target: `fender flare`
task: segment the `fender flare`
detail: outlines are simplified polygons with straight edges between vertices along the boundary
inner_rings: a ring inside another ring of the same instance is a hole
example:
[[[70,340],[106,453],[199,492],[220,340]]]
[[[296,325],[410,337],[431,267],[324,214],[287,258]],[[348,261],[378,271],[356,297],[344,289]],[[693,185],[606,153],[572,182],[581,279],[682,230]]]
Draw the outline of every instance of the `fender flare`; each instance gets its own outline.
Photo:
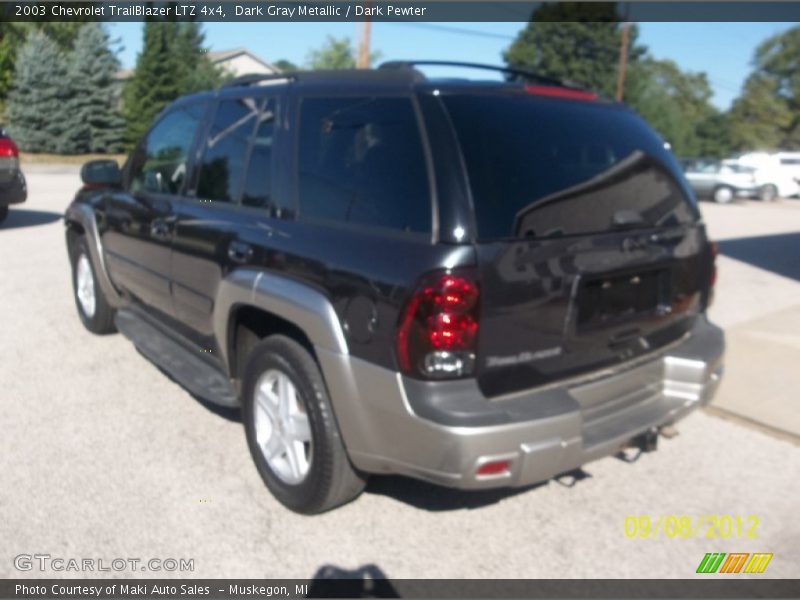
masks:
[[[249,306],[263,310],[291,322],[303,331],[315,347],[346,356],[349,352],[343,329],[335,310],[326,296],[312,287],[286,277],[254,268],[242,268],[235,271],[221,281],[218,290],[213,312],[213,331],[222,355],[223,364],[230,370],[229,341],[230,314],[239,306]]]
[[[66,224],[76,223],[83,228],[92,262],[98,282],[109,304],[114,308],[120,308],[124,302],[111,281],[107,269],[101,240],[93,208],[87,204],[79,204],[73,203],[67,209],[64,219]]]

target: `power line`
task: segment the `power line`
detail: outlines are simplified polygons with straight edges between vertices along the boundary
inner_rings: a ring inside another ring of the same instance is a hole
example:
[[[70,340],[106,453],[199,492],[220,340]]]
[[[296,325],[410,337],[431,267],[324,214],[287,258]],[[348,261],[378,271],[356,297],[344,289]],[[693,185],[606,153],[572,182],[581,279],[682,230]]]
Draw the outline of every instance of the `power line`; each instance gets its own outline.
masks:
[[[517,36],[512,36],[501,34],[486,32],[465,28],[441,25],[421,23],[389,23],[393,25],[403,26],[412,28],[439,31],[454,34],[488,38],[492,39],[515,40]]]
[[[437,31],[457,35],[514,41],[516,36],[480,31],[467,28],[425,23],[402,23],[389,23],[392,25],[414,28],[424,30]],[[715,77],[712,77],[706,72],[707,79],[716,87],[730,92],[737,93],[741,91],[741,85]]]

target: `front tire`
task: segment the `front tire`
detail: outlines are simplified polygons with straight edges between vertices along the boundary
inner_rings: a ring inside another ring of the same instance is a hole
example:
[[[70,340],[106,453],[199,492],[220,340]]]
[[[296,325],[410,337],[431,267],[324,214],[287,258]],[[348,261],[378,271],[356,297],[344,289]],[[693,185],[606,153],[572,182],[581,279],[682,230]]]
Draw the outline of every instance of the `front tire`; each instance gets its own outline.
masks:
[[[72,254],[73,289],[77,310],[82,323],[90,332],[100,335],[115,332],[114,319],[114,310],[108,303],[98,282],[94,266],[84,237],[80,237]]]
[[[342,441],[320,370],[310,353],[295,341],[285,336],[275,335],[267,338],[255,346],[248,356],[243,379],[243,417],[248,445],[257,469],[264,482],[278,501],[293,511],[304,514],[321,513],[352,500],[363,491],[365,480],[351,465]]]
[[[776,186],[772,184],[768,184],[763,186],[760,192],[759,196],[762,201],[767,202],[772,202],[777,200],[778,196],[778,190]]]
[[[9,210],[8,206],[4,206],[0,207],[0,223],[4,222],[8,215],[9,211]]]

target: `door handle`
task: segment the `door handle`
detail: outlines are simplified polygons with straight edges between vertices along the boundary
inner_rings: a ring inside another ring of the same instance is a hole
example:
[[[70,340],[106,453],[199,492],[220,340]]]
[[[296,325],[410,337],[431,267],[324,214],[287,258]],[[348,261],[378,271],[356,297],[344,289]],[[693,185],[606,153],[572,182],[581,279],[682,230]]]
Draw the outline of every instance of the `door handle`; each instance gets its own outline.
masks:
[[[248,244],[237,241],[230,242],[228,249],[228,257],[234,262],[242,264],[247,263],[253,258],[253,248]]]

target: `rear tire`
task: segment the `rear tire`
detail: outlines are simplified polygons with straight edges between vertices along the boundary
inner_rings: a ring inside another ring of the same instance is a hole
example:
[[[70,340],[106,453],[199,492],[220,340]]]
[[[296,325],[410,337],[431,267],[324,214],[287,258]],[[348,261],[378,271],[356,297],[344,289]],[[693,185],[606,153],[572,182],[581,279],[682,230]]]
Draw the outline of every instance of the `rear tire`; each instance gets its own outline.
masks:
[[[768,184],[763,186],[760,192],[759,196],[762,201],[767,202],[772,202],[777,200],[778,196],[778,190],[776,186],[772,184]]]
[[[727,204],[732,202],[735,197],[735,192],[732,187],[724,186],[720,186],[714,190],[712,198],[715,203],[722,204]]]
[[[276,499],[289,509],[302,514],[317,514],[341,505],[357,497],[364,490],[365,478],[354,469],[349,460],[333,412],[321,372],[314,359],[304,347],[288,337],[275,334],[258,343],[248,355],[243,378],[243,418],[248,445],[259,474]]]
[[[111,333],[115,331],[114,320],[115,311],[108,303],[98,282],[94,265],[93,265],[87,243],[84,237],[79,237],[72,253],[72,277],[74,296],[78,313],[82,323],[90,332],[100,335]]]
[[[0,207],[0,223],[2,223],[7,218],[9,211],[9,210],[8,206],[4,206]]]

